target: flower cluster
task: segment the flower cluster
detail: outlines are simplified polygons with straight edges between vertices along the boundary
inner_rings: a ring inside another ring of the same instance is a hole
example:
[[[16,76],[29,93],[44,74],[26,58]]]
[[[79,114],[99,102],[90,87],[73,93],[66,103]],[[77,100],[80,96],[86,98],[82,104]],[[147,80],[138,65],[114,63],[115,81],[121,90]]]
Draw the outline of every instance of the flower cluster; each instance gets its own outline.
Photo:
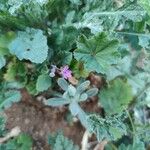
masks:
[[[69,66],[67,66],[67,65],[60,68],[60,70],[57,66],[53,65],[52,64],[52,68],[50,70],[50,74],[48,74],[52,77],[54,77],[56,74],[57,73],[63,77],[64,79],[68,79],[72,77],[72,72],[69,68]]]

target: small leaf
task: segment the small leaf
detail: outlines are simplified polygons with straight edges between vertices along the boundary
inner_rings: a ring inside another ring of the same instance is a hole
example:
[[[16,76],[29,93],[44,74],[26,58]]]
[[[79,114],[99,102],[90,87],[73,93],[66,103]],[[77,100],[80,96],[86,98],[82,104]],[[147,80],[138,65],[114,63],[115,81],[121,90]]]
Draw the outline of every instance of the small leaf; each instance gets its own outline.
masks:
[[[86,94],[89,96],[87,97],[92,97],[96,95],[98,93],[98,89],[96,88],[91,88],[93,89],[88,89],[90,90],[86,91]]]
[[[6,61],[4,57],[0,55],[0,69],[5,66],[6,62]]]
[[[21,99],[21,95],[19,91],[11,90],[13,91],[7,91],[2,99],[0,99],[0,110],[3,109],[9,108],[12,104],[20,101]]]
[[[81,102],[87,100],[88,96],[87,93],[82,93],[80,96],[79,101]]]
[[[87,120],[87,115],[86,114],[82,109],[77,102],[73,101],[69,106],[69,108],[73,116],[77,116],[79,119],[82,125],[87,128],[88,125]]]
[[[82,125],[86,128],[88,128],[87,115],[84,111],[84,109],[83,111],[81,107],[79,108],[78,117]]]
[[[59,78],[57,82],[60,87],[65,91],[67,90],[69,85],[65,79],[61,78]]]
[[[15,38],[15,33],[13,32],[8,32],[5,34],[0,36],[0,55],[4,56],[5,55],[9,54],[8,46],[11,41]]]
[[[77,102],[74,101],[70,103],[69,108],[73,116],[75,116],[79,113],[79,109],[80,107]]]
[[[17,139],[17,144],[20,150],[25,150],[29,149],[30,150],[32,147],[32,141],[31,137],[25,134],[21,134],[17,137],[16,141]]]
[[[74,97],[76,93],[76,88],[74,86],[70,85],[69,84],[68,90],[68,94],[70,97]]]
[[[47,90],[51,85],[51,77],[50,79],[49,75],[45,74],[43,74],[39,76],[37,80],[36,86],[36,90],[40,92]]]
[[[89,86],[90,84],[90,80],[89,82],[88,80],[80,84],[77,88],[77,92],[80,94],[86,90]]]
[[[49,106],[56,107],[65,105],[70,103],[70,101],[65,100],[67,99],[59,98],[51,98],[49,99],[44,101],[44,104]]]
[[[76,144],[75,146],[72,141],[66,137],[63,136],[62,132],[58,132],[58,133],[51,135],[48,137],[48,142],[51,146],[52,150],[79,150],[79,148]]]

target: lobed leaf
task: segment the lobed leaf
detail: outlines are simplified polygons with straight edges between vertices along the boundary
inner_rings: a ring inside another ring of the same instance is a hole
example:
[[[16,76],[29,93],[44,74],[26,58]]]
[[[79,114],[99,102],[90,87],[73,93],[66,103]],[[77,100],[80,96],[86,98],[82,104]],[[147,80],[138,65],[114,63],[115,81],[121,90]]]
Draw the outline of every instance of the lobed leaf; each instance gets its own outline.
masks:
[[[109,140],[113,140],[113,141],[118,139],[122,137],[122,135],[125,135],[126,133],[126,127],[124,123],[123,123],[121,118],[120,115],[116,115],[107,117],[105,119],[98,116],[94,114],[92,115],[90,115],[87,117],[88,127],[91,132],[96,134],[98,141],[100,141],[105,140],[105,139],[109,141]]]
[[[72,142],[72,140],[71,140],[66,137],[65,138],[61,132],[56,133],[58,134],[51,135],[49,136],[48,141],[48,142],[53,150],[79,150],[79,147]]]
[[[43,31],[38,29],[27,28],[26,31],[18,31],[18,33],[16,39],[11,42],[9,46],[9,49],[11,53],[15,55],[21,60],[25,59],[28,60],[29,60],[34,63],[41,63],[45,61],[47,57],[48,53],[47,39],[46,36],[43,35]]]
[[[99,95],[99,99],[100,97],[99,101],[100,103],[104,108],[107,114],[114,114],[122,112],[123,110],[127,108],[128,104],[132,101],[133,97],[132,93],[132,89],[130,85],[126,82],[124,82],[124,81],[120,79],[117,79],[111,82],[109,87],[101,90],[100,94]]]
[[[78,42],[77,43],[77,49],[74,54],[74,55],[76,59],[84,62],[84,67],[89,71],[95,71],[98,73],[106,73],[106,72],[112,64],[116,64],[119,57],[119,54],[117,50],[118,48],[118,41],[116,40],[109,40],[106,35],[105,33],[101,33],[100,35],[94,36],[89,39],[88,40],[85,36],[81,36]]]

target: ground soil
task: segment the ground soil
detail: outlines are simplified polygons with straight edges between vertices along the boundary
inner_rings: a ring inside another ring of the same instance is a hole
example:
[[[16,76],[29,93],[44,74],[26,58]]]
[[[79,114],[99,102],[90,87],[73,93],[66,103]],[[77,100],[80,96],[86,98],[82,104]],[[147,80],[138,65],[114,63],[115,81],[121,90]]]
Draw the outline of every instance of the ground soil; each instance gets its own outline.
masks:
[[[47,142],[47,138],[50,133],[53,133],[61,129],[64,133],[64,135],[71,139],[72,139],[75,144],[81,145],[82,138],[85,131],[85,130],[82,126],[79,121],[76,122],[72,124],[69,124],[66,120],[66,115],[68,112],[67,106],[62,108],[58,108],[46,107],[39,101],[34,97],[30,96],[27,91],[24,89],[21,91],[22,95],[22,99],[20,103],[15,104],[10,108],[5,111],[5,112],[7,116],[7,122],[6,127],[9,131],[10,130],[15,127],[18,126],[20,127],[22,132],[28,134],[33,138],[34,144],[34,150],[50,150],[50,147]],[[101,109],[97,104],[97,98],[95,97],[91,99],[89,99],[86,103],[82,103],[81,106],[84,110],[88,112],[92,112],[101,113]],[[95,79],[97,76],[90,75],[90,79],[93,84],[96,87],[100,88],[101,82],[101,80]]]
[[[53,133],[61,129],[64,133],[64,135],[68,137],[73,140],[75,144],[81,145],[82,138],[85,131],[85,130],[82,126],[79,121],[76,122],[72,124],[69,124],[66,120],[66,115],[68,111],[67,108],[56,108],[46,107],[42,104],[36,100],[35,100],[28,94],[26,90],[22,90],[22,97],[23,97],[21,102],[13,105],[13,106],[5,111],[5,112],[7,116],[7,122],[6,127],[9,131],[10,130],[15,127],[18,126],[20,127],[22,132],[27,134],[31,136],[33,138],[34,142],[34,150],[50,150],[50,147],[47,142],[47,138],[50,133]],[[97,106],[95,100],[89,100],[89,102],[82,104],[82,106],[86,111],[95,112],[100,112],[100,108],[96,107]]]

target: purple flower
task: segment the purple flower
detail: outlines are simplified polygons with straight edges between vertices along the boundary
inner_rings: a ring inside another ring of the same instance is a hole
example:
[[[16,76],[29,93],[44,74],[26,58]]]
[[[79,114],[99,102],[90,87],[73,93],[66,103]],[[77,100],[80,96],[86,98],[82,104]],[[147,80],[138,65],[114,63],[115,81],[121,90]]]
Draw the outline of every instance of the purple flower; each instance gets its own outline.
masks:
[[[54,77],[57,69],[57,66],[53,65],[51,65],[52,67],[50,71],[50,75],[49,73],[50,77]]]
[[[68,79],[68,78],[72,77],[72,74],[71,76],[72,72],[69,68],[68,66],[65,66],[60,68],[61,72],[60,73],[64,79]]]

